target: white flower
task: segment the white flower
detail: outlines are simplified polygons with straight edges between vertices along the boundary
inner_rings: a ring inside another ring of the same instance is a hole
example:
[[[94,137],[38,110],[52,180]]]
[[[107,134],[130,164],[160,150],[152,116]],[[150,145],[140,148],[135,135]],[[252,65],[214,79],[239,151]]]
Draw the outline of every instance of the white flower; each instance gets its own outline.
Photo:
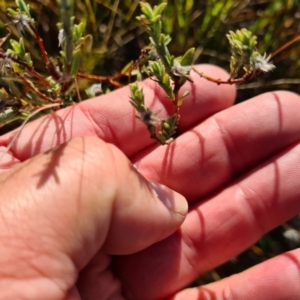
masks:
[[[13,24],[15,24],[16,27],[20,35],[21,34],[22,34],[25,28],[26,29],[32,34],[33,33],[31,28],[30,25],[32,19],[27,15],[25,14],[20,13],[20,14],[14,16],[10,16],[12,20]]]
[[[140,112],[138,116],[136,117],[139,119],[145,124],[147,125],[156,126],[160,124],[161,123],[161,119],[156,116],[160,111],[154,112],[150,112],[152,111],[148,110],[144,112]]]
[[[287,229],[283,234],[284,237],[288,240],[295,243],[300,243],[300,236],[298,232],[294,229]]]
[[[0,74],[5,75],[6,75],[8,71],[11,67],[11,60],[9,58],[5,57],[4,58],[0,58]]]
[[[59,30],[58,39],[58,47],[62,47],[65,41],[65,37],[64,30],[62,29]]]
[[[87,94],[91,97],[94,97],[99,95],[103,93],[102,86],[102,84],[100,83],[96,84],[91,85],[88,89],[86,89]]]
[[[266,73],[275,69],[275,65],[269,61],[271,57],[271,55],[267,56],[266,53],[263,56],[258,53],[257,54],[254,59],[253,66],[254,64],[254,70],[257,71],[261,71],[265,73]]]
[[[189,76],[190,71],[192,67],[193,66],[183,66],[176,60],[175,59],[173,65],[171,69],[173,74],[176,76],[181,77],[181,76],[185,77]]]

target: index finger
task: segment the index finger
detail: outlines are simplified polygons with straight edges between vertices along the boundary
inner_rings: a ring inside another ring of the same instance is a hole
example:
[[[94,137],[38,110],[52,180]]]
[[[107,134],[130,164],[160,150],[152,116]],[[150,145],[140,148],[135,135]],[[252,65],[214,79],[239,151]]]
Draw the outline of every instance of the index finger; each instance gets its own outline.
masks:
[[[128,86],[107,94],[58,111],[31,123],[26,126],[10,150],[18,160],[22,161],[39,153],[44,152],[65,142],[74,137],[83,136],[96,136],[107,142],[114,144],[129,157],[154,143],[144,125],[135,117],[136,113],[129,101],[130,90]],[[181,94],[188,89],[190,93],[181,109],[180,131],[185,131],[209,116],[233,104],[235,97],[235,88],[231,86],[218,86],[201,78],[195,73],[191,75],[193,82],[187,82],[181,90]],[[173,106],[156,82],[149,79],[139,84],[143,88],[147,105],[154,111],[160,111],[162,115],[171,114]],[[201,71],[218,78],[228,78],[228,74],[223,70],[217,67],[209,65],[201,65]],[[0,144],[6,148],[17,132],[13,132],[0,138]]]

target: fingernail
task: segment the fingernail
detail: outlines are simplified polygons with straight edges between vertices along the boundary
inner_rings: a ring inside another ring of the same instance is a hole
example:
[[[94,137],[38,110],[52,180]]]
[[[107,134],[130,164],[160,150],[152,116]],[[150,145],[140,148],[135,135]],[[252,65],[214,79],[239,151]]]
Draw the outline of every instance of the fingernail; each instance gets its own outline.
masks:
[[[152,182],[149,182],[150,186],[152,189],[154,193],[165,205],[168,209],[173,211],[182,215],[186,215],[186,214],[188,210],[188,204],[184,196],[170,189],[163,185]]]

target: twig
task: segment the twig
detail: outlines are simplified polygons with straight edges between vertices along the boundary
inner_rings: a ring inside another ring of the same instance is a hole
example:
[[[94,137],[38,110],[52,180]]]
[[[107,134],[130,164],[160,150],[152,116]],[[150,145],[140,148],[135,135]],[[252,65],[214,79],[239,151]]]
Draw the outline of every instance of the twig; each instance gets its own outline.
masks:
[[[237,78],[236,79],[230,78],[226,80],[217,79],[206,75],[204,73],[200,72],[194,67],[192,67],[192,70],[198,74],[201,77],[207,80],[215,83],[219,85],[222,84],[231,84],[229,85],[236,84],[241,84],[246,82],[253,78],[256,74],[255,74],[252,72],[246,73],[243,77]]]
[[[123,74],[119,74],[112,76],[108,77],[95,75],[91,75],[85,74],[78,72],[77,75],[78,78],[80,78],[84,79],[100,81],[109,83],[118,88],[124,86],[115,80],[118,79],[125,75]]]
[[[45,95],[36,88],[35,87],[31,82],[27,80],[25,76],[18,75],[23,82],[24,82],[26,86],[32,90],[43,99],[47,101],[48,102],[52,103],[54,102],[53,99],[50,98]]]
[[[6,53],[2,52],[0,52],[0,58],[4,59],[8,59],[26,68],[28,72],[39,80],[41,81],[41,83],[49,87],[51,87],[50,86],[49,82],[38,73],[34,68],[35,67],[30,66],[25,62],[20,60],[19,58],[15,57],[12,56]]]

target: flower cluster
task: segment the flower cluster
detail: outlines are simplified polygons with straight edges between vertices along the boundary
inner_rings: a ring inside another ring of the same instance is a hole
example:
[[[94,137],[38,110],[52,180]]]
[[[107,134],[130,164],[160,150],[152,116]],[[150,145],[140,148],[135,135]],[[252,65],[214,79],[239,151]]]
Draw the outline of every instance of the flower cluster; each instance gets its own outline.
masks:
[[[258,52],[256,48],[257,42],[257,38],[247,29],[244,28],[235,32],[230,31],[227,35],[231,48],[231,53],[230,72],[231,78],[235,78],[238,74],[241,68],[248,74],[249,74],[253,77],[261,72],[268,72],[273,70],[276,67],[269,61],[271,57],[264,54],[263,56]]]

